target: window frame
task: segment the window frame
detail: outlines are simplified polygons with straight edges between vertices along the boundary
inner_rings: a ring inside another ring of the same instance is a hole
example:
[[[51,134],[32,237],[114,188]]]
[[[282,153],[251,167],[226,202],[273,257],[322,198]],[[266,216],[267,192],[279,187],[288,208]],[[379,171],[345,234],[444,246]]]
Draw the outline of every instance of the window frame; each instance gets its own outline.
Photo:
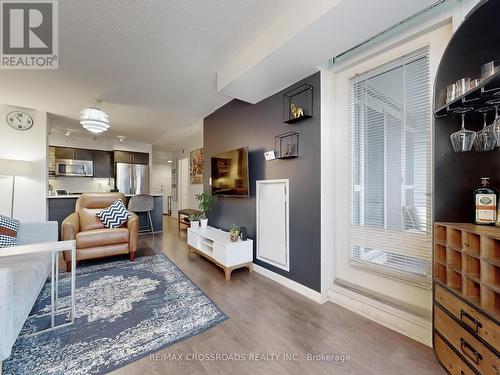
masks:
[[[356,73],[348,79],[349,93],[349,127],[350,137],[349,156],[350,160],[349,167],[350,178],[349,187],[349,203],[351,227],[365,228],[365,191],[366,185],[364,167],[366,155],[365,138],[366,117],[367,109],[359,110],[357,101],[356,92],[361,89],[356,85],[363,84],[361,95],[366,95],[369,91],[367,84],[370,79],[400,68],[406,69],[407,65],[422,59],[426,59],[428,79],[431,80],[431,51],[428,45],[395,58],[391,61],[380,64],[362,73]],[[430,290],[432,283],[432,247],[430,243],[428,258],[393,253],[388,250],[370,248],[354,243],[351,231],[349,254],[349,265],[370,272],[377,273],[396,280],[409,282]],[[387,172],[388,156],[387,128],[388,120],[388,112],[383,108],[379,112],[374,105],[372,109],[383,116],[384,131],[383,151],[384,155],[383,160],[384,175],[383,192],[384,199],[383,206],[383,227],[380,231],[381,235],[389,230],[398,242],[403,241],[408,231],[418,231],[423,244],[432,240],[432,168],[430,168],[432,157],[432,117],[426,126],[427,150],[425,155],[426,163],[426,178],[425,226],[422,230],[406,229],[404,211],[401,218],[401,224],[400,229],[388,228]],[[399,117],[394,117],[401,119],[400,168],[401,183],[400,188],[402,212],[405,206],[408,190],[412,190],[415,199],[416,180],[414,166],[412,183],[407,185],[407,133],[406,98],[403,98],[403,111]],[[362,260],[354,255],[356,246],[359,252],[366,251],[378,251],[389,256],[394,255],[407,258],[407,262],[420,261],[426,274],[415,272],[400,270],[394,267],[381,265],[371,261]],[[355,201],[353,196],[359,192],[359,213],[355,213]],[[428,90],[428,104],[430,112],[432,107],[432,90]],[[359,136],[359,147],[357,154],[354,148],[358,141],[354,138]],[[359,215],[359,224],[354,224],[354,214]],[[368,226],[371,232],[377,232],[377,228]],[[355,172],[359,164],[359,175],[355,177]],[[360,120],[359,126],[355,126],[355,120]],[[370,102],[365,99],[362,105],[366,105]],[[358,81],[359,76],[363,78]]]

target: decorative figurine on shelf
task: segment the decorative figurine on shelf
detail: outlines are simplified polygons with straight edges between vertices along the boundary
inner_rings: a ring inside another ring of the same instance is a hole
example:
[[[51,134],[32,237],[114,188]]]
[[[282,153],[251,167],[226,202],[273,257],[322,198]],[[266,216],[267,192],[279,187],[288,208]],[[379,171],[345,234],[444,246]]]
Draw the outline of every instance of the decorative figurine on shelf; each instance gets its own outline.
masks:
[[[290,110],[292,114],[295,119],[300,117],[304,116],[304,113],[302,108],[301,107],[297,107],[293,102],[290,107]]]
[[[293,149],[291,144],[288,144],[287,147],[287,149],[284,155],[284,157],[288,157],[293,155]]]
[[[230,228],[230,240],[233,242],[237,242],[239,238],[240,233],[240,229],[236,224],[232,224]]]

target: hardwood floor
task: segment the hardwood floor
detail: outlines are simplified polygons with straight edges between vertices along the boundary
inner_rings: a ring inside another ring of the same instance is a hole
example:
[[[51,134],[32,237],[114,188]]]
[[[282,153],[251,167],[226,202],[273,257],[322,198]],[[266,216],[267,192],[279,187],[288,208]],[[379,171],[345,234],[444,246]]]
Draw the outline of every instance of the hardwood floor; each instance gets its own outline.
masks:
[[[209,330],[159,351],[154,361],[149,356],[111,373],[115,375],[172,374],[274,374],[367,374],[402,375],[443,374],[430,348],[349,311],[330,302],[320,305],[256,273],[249,274],[246,269],[234,271],[230,281],[225,281],[223,270],[196,254],[187,255],[186,246],[186,231],[177,232],[177,220],[165,216],[164,223],[164,234],[153,239],[149,236],[141,236],[139,256],[163,252],[203,290],[225,312],[229,319]],[[190,360],[186,357],[211,353],[233,357],[233,361]],[[350,356],[345,360],[308,360],[307,353]],[[236,355],[247,356],[245,361],[237,360]],[[280,359],[266,360],[275,357],[279,355]],[[288,353],[289,359],[283,358]],[[172,358],[174,354],[179,358]]]

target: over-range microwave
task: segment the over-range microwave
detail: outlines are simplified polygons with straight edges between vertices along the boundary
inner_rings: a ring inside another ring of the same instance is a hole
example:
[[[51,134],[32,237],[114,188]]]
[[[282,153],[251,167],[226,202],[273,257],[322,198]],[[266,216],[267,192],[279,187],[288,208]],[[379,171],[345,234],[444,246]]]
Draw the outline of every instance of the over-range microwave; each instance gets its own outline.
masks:
[[[55,176],[74,176],[89,177],[93,177],[93,161],[89,160],[82,160],[60,159],[56,159],[56,165]]]

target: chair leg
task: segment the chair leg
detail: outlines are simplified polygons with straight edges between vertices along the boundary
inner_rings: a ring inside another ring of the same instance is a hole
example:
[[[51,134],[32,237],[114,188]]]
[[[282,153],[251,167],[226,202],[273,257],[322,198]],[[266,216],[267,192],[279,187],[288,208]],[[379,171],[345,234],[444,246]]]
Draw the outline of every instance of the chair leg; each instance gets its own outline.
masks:
[[[130,261],[134,261],[135,260],[136,252],[131,252],[129,253]]]
[[[155,237],[154,232],[153,224],[151,216],[151,212],[149,211],[148,210],[148,215],[151,231],[151,232],[153,236],[153,238]]]

